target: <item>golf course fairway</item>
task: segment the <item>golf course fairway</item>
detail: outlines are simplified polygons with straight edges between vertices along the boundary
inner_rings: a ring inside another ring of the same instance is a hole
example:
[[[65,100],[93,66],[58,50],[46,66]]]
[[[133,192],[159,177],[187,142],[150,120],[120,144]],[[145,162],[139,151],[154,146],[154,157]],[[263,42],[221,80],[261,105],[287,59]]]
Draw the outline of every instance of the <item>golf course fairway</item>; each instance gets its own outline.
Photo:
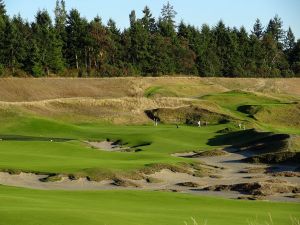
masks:
[[[293,224],[291,220],[296,216],[299,216],[300,204],[286,203],[262,202],[258,201],[228,200],[220,198],[195,196],[186,194],[161,192],[131,191],[42,191],[0,186],[0,224],[29,225],[37,224],[50,225],[54,224],[67,225],[108,225],[112,224],[135,225],[151,225],[162,224],[183,225],[185,221],[189,224],[193,224],[191,217],[195,219],[198,224],[217,225],[230,225],[267,224],[282,225]],[[274,223],[269,223],[271,219]]]

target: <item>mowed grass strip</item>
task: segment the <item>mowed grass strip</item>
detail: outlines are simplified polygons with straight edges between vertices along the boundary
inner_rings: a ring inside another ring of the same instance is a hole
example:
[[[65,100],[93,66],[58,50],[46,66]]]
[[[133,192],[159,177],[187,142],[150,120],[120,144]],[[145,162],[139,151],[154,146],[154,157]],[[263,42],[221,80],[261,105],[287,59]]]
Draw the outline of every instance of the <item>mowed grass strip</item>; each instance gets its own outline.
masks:
[[[127,191],[43,191],[0,186],[0,225],[30,225],[34,224],[53,225],[120,225],[156,225],[160,224],[167,225],[183,225],[185,220],[191,223],[191,217],[195,218],[198,224],[203,224],[206,219],[208,225],[248,225],[249,221],[264,224],[269,221],[269,213],[275,225],[287,225],[291,224],[290,217],[300,218],[300,204],[288,203],[276,203],[255,201],[247,201],[227,200],[219,198],[203,197],[191,195],[165,192]]]

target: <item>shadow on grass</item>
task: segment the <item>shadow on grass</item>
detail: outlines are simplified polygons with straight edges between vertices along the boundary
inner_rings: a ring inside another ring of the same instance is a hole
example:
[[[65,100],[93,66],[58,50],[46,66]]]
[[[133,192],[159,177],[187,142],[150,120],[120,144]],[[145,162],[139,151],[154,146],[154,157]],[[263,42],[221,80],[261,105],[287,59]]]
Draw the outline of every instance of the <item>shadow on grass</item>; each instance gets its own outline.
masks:
[[[256,154],[260,154],[280,152],[289,151],[290,135],[286,134],[276,134],[269,132],[260,132],[253,129],[239,131],[222,134],[208,140],[207,144],[213,146],[218,146],[227,145],[231,146],[231,148],[250,151]]]
[[[74,139],[61,138],[45,137],[43,137],[27,136],[17,135],[0,135],[0,140],[5,141],[47,141],[60,142],[64,142],[69,141]]]
[[[237,152],[242,155],[246,156],[245,162],[258,163],[268,163],[270,164],[275,163],[292,162],[298,164],[300,163],[300,153],[292,152],[290,149],[291,136],[287,134],[276,134],[269,132],[260,132],[253,129],[233,132],[218,135],[215,137],[208,140],[207,144],[213,146],[223,146],[225,145],[230,146],[224,149],[229,152],[232,151]]]

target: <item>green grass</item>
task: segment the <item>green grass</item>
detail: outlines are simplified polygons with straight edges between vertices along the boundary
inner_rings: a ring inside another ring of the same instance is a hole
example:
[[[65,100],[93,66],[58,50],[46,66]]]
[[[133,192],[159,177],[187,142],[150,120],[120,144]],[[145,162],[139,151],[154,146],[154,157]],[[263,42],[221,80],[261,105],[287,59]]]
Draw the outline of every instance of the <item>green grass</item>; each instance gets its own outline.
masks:
[[[14,112],[12,108],[7,110],[1,111],[4,116],[0,118],[4,125],[0,127],[0,138],[9,135],[16,138],[0,142],[0,169],[6,169],[48,173],[98,173],[99,171],[112,172],[117,172],[121,171],[128,172],[146,167],[151,164],[157,163],[170,164],[176,164],[180,162],[191,162],[191,159],[187,159],[172,157],[171,154],[177,152],[184,152],[196,150],[209,150],[214,149],[223,144],[222,142],[213,144],[213,139],[217,140],[217,131],[228,127],[236,126],[236,124],[218,125],[199,128],[190,126],[182,126],[178,129],[173,125],[160,125],[157,127],[150,125],[120,125],[92,123],[80,124],[80,121],[76,124],[24,114]],[[276,99],[251,93],[238,91],[232,91],[211,95],[207,95],[202,98],[220,106],[220,110],[228,111],[251,124],[267,131],[282,131],[296,134],[300,132],[299,130],[292,127],[279,127],[271,123],[266,123],[249,118],[247,114],[237,111],[238,107],[245,105],[258,105],[262,107],[267,106],[273,108],[273,105],[280,105],[280,109],[285,105],[283,101]],[[128,146],[138,146],[148,142],[148,145],[137,147],[143,151],[137,152],[124,153],[118,152],[108,152],[92,149],[81,142],[87,140],[106,140],[104,139],[116,140],[120,140]],[[68,138],[74,140],[63,142],[49,142],[54,138]],[[157,91],[159,87],[153,87],[147,90],[148,96]],[[23,136],[26,136],[25,141]]]
[[[78,120],[75,124],[62,119],[58,120],[38,116],[38,111],[35,116],[12,107],[8,107],[0,110],[0,147],[0,170],[25,171],[52,174],[77,174],[96,178],[113,173],[132,173],[153,164],[181,165],[182,162],[190,162],[194,160],[170,156],[172,153],[216,149],[223,145],[229,145],[246,142],[256,138],[255,133],[248,131],[235,132],[237,124],[232,123],[220,125],[212,125],[202,128],[181,125],[178,130],[175,125],[160,125],[156,127],[149,125],[115,125],[107,123],[93,123],[93,117],[88,124]],[[160,224],[173,225],[179,224],[183,225],[185,220],[191,222],[191,217],[195,218],[200,225],[207,219],[207,225],[248,225],[248,221],[264,224],[269,220],[268,212],[272,215],[275,225],[285,225],[290,224],[290,216],[300,218],[300,204],[286,203],[240,201],[173,193],[134,191],[44,191],[0,186],[0,225],[102,225],[156,225]],[[176,96],[191,97],[200,106],[210,107],[227,115],[231,115],[245,122],[250,127],[257,127],[264,131],[281,132],[291,134],[300,134],[299,126],[286,126],[286,122],[292,118],[297,119],[297,105],[287,105],[285,99],[280,99],[239,91],[233,91],[203,96],[200,101],[194,97],[213,92],[210,85],[195,85],[194,90],[184,84],[173,84],[152,86],[145,91],[145,97],[166,96]],[[107,152],[91,148],[82,142],[88,140],[120,140],[125,146],[139,146],[140,152]],[[259,110],[252,116],[257,116],[256,120],[245,113],[237,110],[242,105],[256,105]],[[299,139],[295,139],[292,147],[296,152],[299,147]],[[216,132],[226,128],[231,132],[223,134]],[[289,118],[279,119],[278,115],[289,115]],[[289,114],[285,114],[285,110],[289,110]],[[278,117],[277,121],[270,117]]]
[[[142,168],[150,164],[156,163],[175,164],[179,162],[187,162],[191,160],[171,156],[171,153],[182,151],[203,150],[213,149],[215,147],[207,145],[207,140],[215,136],[216,131],[225,127],[223,125],[204,127],[200,129],[196,127],[182,126],[178,129],[172,125],[161,125],[157,127],[151,126],[123,126],[96,124],[90,125],[74,125],[38,118],[21,118],[16,122],[12,122],[11,125],[0,129],[0,134],[13,134],[16,136],[9,136],[9,140],[3,139],[7,136],[2,135],[3,141],[0,141],[0,168],[27,171],[49,173],[77,173],[81,171],[93,171],[97,170],[110,171],[130,171]],[[112,140],[120,140],[128,146],[138,146],[147,143],[151,145],[137,147],[143,151],[137,152],[107,152],[91,148],[79,140],[104,140],[108,138]],[[48,141],[54,138],[69,138],[75,140],[69,141]],[[17,135],[31,136],[27,138]]]
[[[202,197],[185,194],[157,192],[133,191],[42,191],[0,186],[0,225],[32,225],[36,224],[51,225],[102,225],[116,225],[120,224],[125,225],[156,225],[160,224],[169,225],[183,225],[185,221],[190,221],[191,217],[195,218],[200,225],[205,220],[207,220],[207,225],[248,225],[247,220],[252,221],[260,221],[262,225],[267,221],[270,213],[275,225],[286,225],[290,224],[290,216],[299,218],[300,214],[300,204],[286,203],[274,203],[255,201],[247,201],[227,200],[219,198],[206,197]]]
[[[239,91],[234,90],[228,92],[206,95],[201,97],[201,99],[207,100],[212,102],[222,107],[224,111],[228,110],[231,114],[243,121],[249,125],[263,130],[275,132],[280,132],[292,134],[300,134],[299,125],[299,105],[294,102],[292,102],[285,96],[281,98],[268,96],[263,95],[249,92]],[[247,113],[240,110],[249,105],[249,109],[252,105],[252,111]]]

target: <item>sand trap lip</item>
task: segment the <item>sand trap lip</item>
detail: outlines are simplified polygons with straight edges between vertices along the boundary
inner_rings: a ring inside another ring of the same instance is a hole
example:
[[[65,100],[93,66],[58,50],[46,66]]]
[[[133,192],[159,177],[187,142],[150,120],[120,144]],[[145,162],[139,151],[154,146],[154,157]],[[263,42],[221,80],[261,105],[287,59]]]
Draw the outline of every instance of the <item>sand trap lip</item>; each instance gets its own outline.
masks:
[[[130,149],[130,147],[122,147],[121,145],[114,143],[116,142],[106,141],[87,141],[85,142],[94,148],[101,150],[112,152],[116,152],[125,151]]]
[[[166,169],[165,169],[148,176],[150,177],[160,179],[165,179],[158,183],[149,183],[145,180],[137,180],[131,181],[137,184],[137,187],[126,187],[113,185],[113,180],[106,180],[99,182],[89,181],[85,178],[81,178],[77,180],[71,180],[64,176],[61,181],[51,182],[41,182],[40,179],[46,177],[46,175],[38,175],[30,173],[21,173],[17,175],[13,175],[4,172],[0,172],[0,183],[3,185],[13,186],[26,188],[44,190],[114,190],[144,190],[173,191],[193,194],[198,195],[213,196],[217,196],[225,198],[231,198],[235,199],[240,198],[245,198],[248,196],[234,191],[223,191],[217,192],[200,190],[201,187],[206,187],[209,178],[203,179],[199,178],[183,173],[175,173]],[[289,197],[292,195],[275,195],[273,196],[267,196],[266,200],[274,201],[295,202],[299,202],[299,199]],[[189,182],[196,182],[200,185],[197,189],[178,185],[178,181]]]
[[[175,173],[167,169],[164,169],[160,171],[148,176],[159,180],[161,181],[157,183],[150,183],[145,180],[128,180],[131,182],[135,183],[136,187],[131,186],[127,187],[113,185],[113,180],[104,180],[100,182],[90,181],[85,178],[81,178],[77,180],[71,180],[67,177],[63,177],[62,180],[53,182],[41,182],[40,179],[48,176],[46,175],[39,175],[31,173],[22,173],[14,175],[4,172],[0,172],[0,184],[9,186],[13,186],[33,189],[46,190],[152,190],[167,191],[171,190],[173,191],[193,194],[197,195],[218,196],[226,198],[237,198],[247,196],[240,193],[232,191],[220,191],[222,192],[207,191],[199,190],[213,184],[224,184],[224,181],[220,183],[220,179],[214,179],[207,177],[203,178],[195,177],[191,175],[183,173]],[[299,199],[295,198],[287,197],[287,195],[279,195],[267,196],[266,200],[277,201],[299,202]],[[194,182],[200,185],[197,189],[189,187],[177,185],[180,182]],[[233,184],[230,180],[226,183]]]
[[[85,178],[81,178],[77,180],[71,180],[67,177],[63,177],[62,180],[53,182],[41,182],[40,179],[48,176],[46,175],[38,175],[30,173],[22,173],[15,176],[5,172],[0,172],[0,184],[34,189],[51,190],[161,190],[159,191],[169,190],[199,195],[218,196],[228,198],[248,197],[246,195],[232,191],[223,191],[217,192],[208,190],[208,191],[200,190],[206,187],[217,185],[233,185],[243,183],[263,182],[274,178],[272,173],[258,172],[263,171],[269,166],[263,164],[257,165],[244,162],[242,159],[249,156],[250,152],[243,153],[229,150],[227,155],[207,156],[196,159],[203,163],[203,168],[210,167],[215,168],[214,176],[209,176],[199,177],[184,173],[173,172],[167,169],[162,170],[146,176],[160,182],[149,182],[145,179],[139,180],[124,179],[137,185],[136,186],[128,187],[112,185],[113,180],[104,180],[100,182],[90,181]],[[287,193],[283,194],[278,193],[266,197],[267,200],[276,201],[300,202],[300,199],[292,198],[293,193]],[[122,151],[124,148],[114,144],[113,142],[106,141],[102,142],[96,142],[97,148],[108,151]],[[284,182],[288,182],[295,185],[300,185],[300,178],[296,176],[290,177],[281,176],[277,178]],[[181,186],[177,183],[190,182],[196,183],[200,186],[197,189],[186,186]],[[196,153],[192,152],[188,153],[172,154],[175,156],[179,156],[183,157],[187,155],[191,155]],[[241,171],[247,170],[247,173]]]

